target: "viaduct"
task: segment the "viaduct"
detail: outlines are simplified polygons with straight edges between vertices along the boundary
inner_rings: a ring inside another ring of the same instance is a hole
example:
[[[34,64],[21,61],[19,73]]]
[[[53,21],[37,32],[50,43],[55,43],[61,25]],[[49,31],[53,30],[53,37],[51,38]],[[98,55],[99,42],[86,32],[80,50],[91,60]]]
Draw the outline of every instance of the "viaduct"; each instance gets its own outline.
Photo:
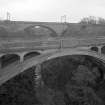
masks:
[[[64,37],[53,37],[55,38],[42,39],[24,40],[23,39],[21,40],[16,39],[15,41],[13,40],[10,41],[4,40],[0,42],[0,85],[1,85],[13,77],[33,66],[37,65],[44,62],[45,61],[59,57],[65,56],[68,55],[87,55],[91,57],[97,58],[99,60],[104,64],[105,62],[105,38],[103,37],[98,38],[94,38],[82,39],[84,38],[79,39],[67,37],[63,38]],[[67,26],[67,24],[61,23],[55,23],[33,22],[17,22],[17,24],[13,22],[11,24],[11,30],[14,26],[18,28],[12,31],[17,31],[27,29],[29,29],[35,26],[40,26],[48,29],[53,32],[59,36],[60,35],[66,30]],[[6,24],[5,26],[2,22],[0,26],[9,30],[10,30],[10,26],[9,29]],[[10,24],[9,22],[8,24]]]

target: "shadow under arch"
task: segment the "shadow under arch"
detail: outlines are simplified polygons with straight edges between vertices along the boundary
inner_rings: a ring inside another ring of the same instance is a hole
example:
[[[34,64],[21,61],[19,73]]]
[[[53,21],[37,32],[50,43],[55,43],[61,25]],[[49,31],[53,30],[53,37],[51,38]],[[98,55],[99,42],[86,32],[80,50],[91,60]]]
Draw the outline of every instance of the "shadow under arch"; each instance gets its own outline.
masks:
[[[95,51],[98,52],[98,47],[91,47],[90,49],[91,51]]]
[[[80,50],[78,52],[78,49],[75,50],[74,49],[70,50],[66,51],[67,50],[62,51],[58,51],[53,53],[43,54],[39,55],[39,53],[37,53],[39,56],[37,56],[36,57],[36,52],[34,52],[35,54],[35,56],[32,56],[32,61],[31,58],[27,60],[29,61],[26,61],[26,65],[24,60],[24,70],[21,71],[23,71],[33,66],[37,66],[35,65],[40,64],[44,62],[48,61],[52,59],[59,58],[65,56],[72,56],[76,55],[81,56],[81,55],[85,56],[89,56],[94,58],[100,61],[105,65],[105,58],[104,54],[101,54],[101,55],[95,52],[90,51],[86,51],[82,50],[84,51]],[[27,66],[28,62],[30,62],[31,61],[33,62],[31,63],[28,65]],[[27,52],[26,56],[28,54]],[[38,63],[37,61],[38,59]],[[29,54],[30,56],[30,53]]]
[[[105,54],[105,47],[104,45],[101,49],[101,53],[104,54]]]
[[[7,54],[3,55],[0,59],[1,59],[1,67],[4,68],[5,66],[9,66],[7,65],[14,63],[12,62],[20,61],[20,56],[17,54]]]
[[[36,56],[40,55],[40,52],[34,51],[30,52],[29,52],[25,54],[23,59],[26,60]]]
[[[26,33],[31,34],[32,32],[32,30],[30,29],[37,27],[36,30],[39,26],[39,29],[41,27],[47,29],[51,32],[50,36],[53,37],[57,37],[58,36],[56,31],[49,27],[44,25],[36,24],[35,25],[29,26],[24,29],[24,30]]]

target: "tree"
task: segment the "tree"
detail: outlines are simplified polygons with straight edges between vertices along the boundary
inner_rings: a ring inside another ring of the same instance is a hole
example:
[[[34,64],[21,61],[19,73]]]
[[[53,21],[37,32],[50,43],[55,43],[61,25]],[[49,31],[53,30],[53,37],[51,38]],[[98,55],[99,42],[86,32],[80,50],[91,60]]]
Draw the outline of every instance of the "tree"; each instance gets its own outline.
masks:
[[[88,16],[90,17],[85,17],[82,19],[81,20],[79,23],[84,24],[105,24],[105,19],[100,17]]]
[[[98,23],[99,24],[105,24],[105,19],[100,17],[99,16]]]
[[[88,16],[90,17],[86,17],[82,19],[81,19],[80,23],[85,24],[96,24],[97,22],[96,17],[92,16]]]

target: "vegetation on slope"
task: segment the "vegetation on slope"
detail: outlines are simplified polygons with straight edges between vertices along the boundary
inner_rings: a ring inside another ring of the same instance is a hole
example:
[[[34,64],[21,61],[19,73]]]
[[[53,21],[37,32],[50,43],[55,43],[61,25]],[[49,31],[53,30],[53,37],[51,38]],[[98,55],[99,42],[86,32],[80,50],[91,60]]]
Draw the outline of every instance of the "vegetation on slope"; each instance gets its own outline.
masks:
[[[43,63],[42,68],[42,80],[44,81],[45,87],[42,85],[45,89],[40,92],[40,101],[42,98],[42,102],[44,103],[43,99],[43,94],[41,97],[41,93],[46,94],[50,96],[52,94],[52,97],[45,99],[52,100],[51,105],[89,105],[104,105],[105,103],[104,101],[105,97],[105,92],[104,90],[105,86],[104,74],[104,66],[99,62],[95,59],[91,57],[87,56],[65,56],[67,57],[57,58],[47,62]],[[51,90],[49,90],[49,95],[48,92],[46,86],[51,89]],[[47,104],[47,102],[45,102],[46,105],[49,105],[49,100]],[[90,97],[91,95],[91,99]],[[102,92],[104,93],[101,93]],[[52,90],[52,92],[51,91]]]
[[[20,74],[12,79],[5,83],[1,86],[0,87],[0,105],[39,105],[37,100],[35,96],[35,91],[34,86],[35,88],[34,75],[34,71],[35,67],[31,68],[28,70]]]
[[[44,102],[45,104],[46,105],[72,105],[86,105],[86,103],[89,103],[89,105],[103,105],[105,97],[105,93],[104,88],[105,88],[104,71],[104,67],[101,63],[95,59],[88,56],[64,56],[66,57],[58,58],[44,62],[41,66],[41,71],[40,73],[42,77],[41,77],[39,81],[38,80],[39,85],[35,88],[35,80],[34,82],[35,74],[34,75],[35,66],[30,69],[17,76],[0,86],[0,105],[43,105]],[[92,96],[91,97],[91,98],[88,97]]]

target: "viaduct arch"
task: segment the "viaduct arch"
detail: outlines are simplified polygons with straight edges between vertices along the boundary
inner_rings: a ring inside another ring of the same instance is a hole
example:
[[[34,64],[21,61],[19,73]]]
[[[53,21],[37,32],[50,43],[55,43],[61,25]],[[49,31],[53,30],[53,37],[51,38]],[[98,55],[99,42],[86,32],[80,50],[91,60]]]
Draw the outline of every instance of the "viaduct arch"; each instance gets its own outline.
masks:
[[[45,25],[37,24],[29,26],[25,28],[24,27],[24,31],[28,33],[29,34],[30,34],[32,30],[30,29],[35,28],[37,29],[38,28],[43,28],[47,29],[51,32],[50,36],[51,34],[51,37],[57,37],[57,32],[51,28]]]
[[[13,62],[13,64],[17,62],[22,62],[33,57],[35,57],[41,54],[41,52],[37,51],[29,51],[31,52],[17,53],[3,54],[0,55],[0,69],[5,68],[7,66],[12,64]]]
[[[90,48],[92,49],[90,50],[98,52],[98,47],[95,46]]]
[[[1,62],[0,61],[1,65],[1,68],[5,68],[4,67],[9,65],[15,62],[16,61],[20,61],[20,56],[17,54],[5,54],[1,56],[0,60]]]
[[[41,54],[39,53],[41,52],[33,51],[31,52],[29,52],[24,55],[23,60],[26,60],[30,58],[35,57]]]

